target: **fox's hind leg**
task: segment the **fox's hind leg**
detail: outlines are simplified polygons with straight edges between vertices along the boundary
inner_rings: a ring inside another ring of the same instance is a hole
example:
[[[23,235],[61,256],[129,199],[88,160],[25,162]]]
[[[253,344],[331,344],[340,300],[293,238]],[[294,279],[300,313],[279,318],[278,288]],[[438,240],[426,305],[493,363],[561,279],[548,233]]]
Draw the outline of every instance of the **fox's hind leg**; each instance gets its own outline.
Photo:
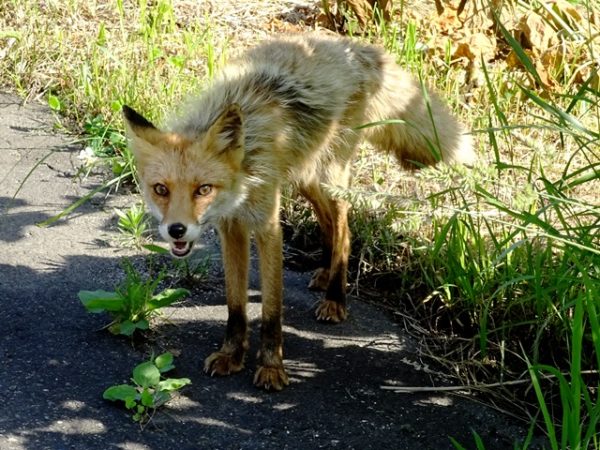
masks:
[[[317,216],[323,236],[323,247],[322,266],[315,273],[308,287],[325,291],[325,298],[318,306],[315,312],[317,320],[337,323],[347,319],[346,296],[347,270],[350,245],[350,234],[347,217],[348,211],[348,205],[345,200],[332,197],[322,189],[319,183],[302,186],[300,191],[311,203]],[[332,179],[325,181],[340,187],[347,187],[350,179],[348,166],[334,170],[330,166],[328,175]]]
[[[317,218],[321,230],[322,248],[322,253],[320,267],[316,270],[311,279],[308,286],[310,290],[326,291],[329,283],[329,273],[331,262],[332,250],[333,224],[331,219],[330,200],[323,192],[319,184],[315,184],[304,186],[300,189],[300,193],[308,200],[309,200]]]

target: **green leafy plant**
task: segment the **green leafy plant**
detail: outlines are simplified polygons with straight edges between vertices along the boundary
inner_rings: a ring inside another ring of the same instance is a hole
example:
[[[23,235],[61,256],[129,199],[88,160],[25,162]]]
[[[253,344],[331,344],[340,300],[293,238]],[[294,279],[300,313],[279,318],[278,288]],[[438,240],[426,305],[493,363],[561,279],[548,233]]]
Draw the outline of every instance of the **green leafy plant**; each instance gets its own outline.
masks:
[[[94,155],[101,162],[110,166],[114,175],[119,176],[123,174],[133,177],[135,173],[133,162],[133,158],[128,149],[126,144],[126,140],[123,133],[115,127],[100,114],[87,120],[84,125],[84,130],[87,136],[87,141],[88,147]],[[120,111],[121,106],[120,102],[114,102],[111,108]]]
[[[133,370],[131,380],[134,384],[123,384],[111,386],[104,391],[103,398],[107,400],[124,402],[126,408],[133,412],[133,420],[142,423],[148,422],[157,409],[171,399],[171,393],[191,383],[189,378],[163,378],[162,374],[171,370],[175,367],[173,363],[173,355],[168,352],[137,365]]]
[[[61,102],[60,100],[57,96],[50,94],[48,96],[48,104],[50,108],[54,111],[59,112],[61,109]]]
[[[125,245],[130,245],[140,249],[146,242],[147,235],[149,231],[148,222],[148,217],[145,212],[144,208],[142,204],[136,203],[126,210],[119,210],[115,209],[115,212],[119,218],[117,225],[122,235],[122,240]]]
[[[125,260],[123,264],[126,275],[124,282],[114,292],[101,290],[93,291],[80,291],[78,297],[89,312],[94,313],[109,312],[113,317],[113,321],[108,325],[108,329],[114,334],[119,334],[130,336],[138,329],[143,330],[149,329],[149,320],[157,314],[160,308],[168,306],[189,294],[188,290],[180,288],[176,289],[166,289],[157,294],[153,294],[163,277],[161,273],[154,279],[142,280],[141,276],[129,261]]]
[[[586,271],[581,271],[582,284],[584,288],[579,291],[574,305],[571,305],[571,361],[569,373],[563,373],[556,367],[540,364],[534,365],[528,364],[528,369],[543,418],[550,446],[553,450],[564,449],[581,449],[598,448],[598,424],[600,420],[600,404],[598,396],[598,383],[590,382],[590,371],[582,370],[582,364],[585,360],[584,347],[584,337],[587,333],[592,341],[597,367],[600,367],[600,326],[598,322],[597,300],[600,293],[598,283]],[[562,417],[557,417],[556,409],[548,395],[543,390],[541,384],[544,375],[548,375],[557,382],[560,394]],[[574,254],[572,261],[575,266],[582,267],[581,260]]]

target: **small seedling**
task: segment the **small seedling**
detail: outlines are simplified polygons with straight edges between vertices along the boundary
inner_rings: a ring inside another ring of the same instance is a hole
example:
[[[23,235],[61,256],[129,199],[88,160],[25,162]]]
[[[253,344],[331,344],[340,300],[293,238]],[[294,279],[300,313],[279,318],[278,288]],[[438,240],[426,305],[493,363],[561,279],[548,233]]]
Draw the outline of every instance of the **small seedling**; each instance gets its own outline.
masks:
[[[48,105],[52,111],[54,116],[55,122],[54,126],[58,129],[64,128],[61,119],[61,113],[64,108],[62,103],[58,96],[51,94],[49,94],[47,99]]]
[[[119,218],[117,224],[119,229],[122,234],[122,240],[124,244],[134,246],[137,248],[141,248],[146,242],[149,231],[148,226],[148,217],[145,212],[142,204],[134,204],[128,209],[123,211],[115,209],[115,212]]]
[[[107,400],[124,402],[126,408],[132,411],[134,422],[147,423],[158,407],[164,405],[171,397],[171,392],[176,391],[192,382],[187,378],[163,378],[162,374],[173,369],[173,355],[168,352],[136,366],[133,370],[131,380],[134,384],[124,384],[111,386],[104,391],[103,398]]]
[[[149,329],[149,321],[153,316],[157,315],[160,308],[168,306],[189,294],[188,290],[182,288],[174,289],[166,289],[157,294],[153,294],[164,275],[160,273],[154,280],[150,279],[144,280],[129,261],[124,260],[123,266],[126,273],[126,280],[113,292],[101,290],[93,291],[80,291],[78,297],[89,312],[94,313],[109,312],[113,317],[113,321],[108,325],[108,329],[114,334],[122,334],[130,337],[137,329],[144,330]]]
[[[171,258],[171,265],[175,270],[174,275],[177,277],[184,278],[189,280],[194,279],[202,279],[207,276],[210,268],[211,261],[209,255],[199,260],[190,258],[180,259]],[[142,247],[154,254],[166,256],[170,254],[170,251],[158,245],[152,244],[143,245]]]

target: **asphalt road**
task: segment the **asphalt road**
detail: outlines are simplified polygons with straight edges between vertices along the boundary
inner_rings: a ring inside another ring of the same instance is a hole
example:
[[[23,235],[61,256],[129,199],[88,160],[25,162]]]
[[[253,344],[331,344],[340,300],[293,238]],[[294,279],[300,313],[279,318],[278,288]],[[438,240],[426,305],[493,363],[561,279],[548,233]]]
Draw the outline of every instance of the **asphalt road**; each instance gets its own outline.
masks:
[[[381,389],[381,385],[428,386],[435,380],[422,367],[414,342],[382,311],[353,297],[348,321],[340,325],[319,324],[311,314],[318,295],[305,289],[311,274],[285,271],[285,361],[292,383],[281,393],[266,393],[251,385],[257,347],[260,292],[255,271],[252,276],[250,315],[254,319],[250,353],[244,372],[225,378],[211,378],[201,371],[203,358],[216,349],[223,336],[226,313],[217,248],[212,235],[207,234],[208,247],[198,253],[212,255],[216,261],[207,281],[193,285],[193,296],[169,309],[145,342],[133,342],[99,330],[107,321],[107,316],[87,314],[77,298],[78,290],[112,289],[124,277],[120,262],[125,255],[142,264],[143,253],[119,246],[112,207],[131,203],[131,195],[95,198],[67,219],[43,229],[35,224],[59,212],[98,183],[98,176],[79,182],[75,177],[82,143],[53,131],[54,118],[47,108],[33,102],[24,106],[14,95],[0,95],[0,449],[105,449],[311,449],[315,448],[364,449],[452,449],[449,436],[473,449],[472,428],[481,435],[488,449],[510,449],[514,440],[525,436],[525,426],[468,399],[442,394],[397,394]],[[189,377],[193,382],[157,413],[145,429],[133,422],[126,411],[101,398],[105,387],[128,381],[133,367],[151,354],[168,350],[177,354],[175,376]]]

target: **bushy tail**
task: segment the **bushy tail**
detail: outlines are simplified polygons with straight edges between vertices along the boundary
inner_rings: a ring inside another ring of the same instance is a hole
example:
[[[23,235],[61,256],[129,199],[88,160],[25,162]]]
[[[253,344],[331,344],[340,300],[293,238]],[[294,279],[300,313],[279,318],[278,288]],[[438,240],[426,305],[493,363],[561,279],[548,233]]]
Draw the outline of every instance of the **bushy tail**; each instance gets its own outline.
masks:
[[[385,58],[379,88],[371,99],[367,112],[367,120],[372,123],[387,123],[365,128],[367,140],[379,149],[394,153],[399,161],[404,167],[411,168],[434,164],[438,162],[472,164],[476,158],[473,148],[471,136],[465,133],[465,129],[450,112],[435,93],[429,91],[425,93],[422,86],[393,62],[390,58]]]

